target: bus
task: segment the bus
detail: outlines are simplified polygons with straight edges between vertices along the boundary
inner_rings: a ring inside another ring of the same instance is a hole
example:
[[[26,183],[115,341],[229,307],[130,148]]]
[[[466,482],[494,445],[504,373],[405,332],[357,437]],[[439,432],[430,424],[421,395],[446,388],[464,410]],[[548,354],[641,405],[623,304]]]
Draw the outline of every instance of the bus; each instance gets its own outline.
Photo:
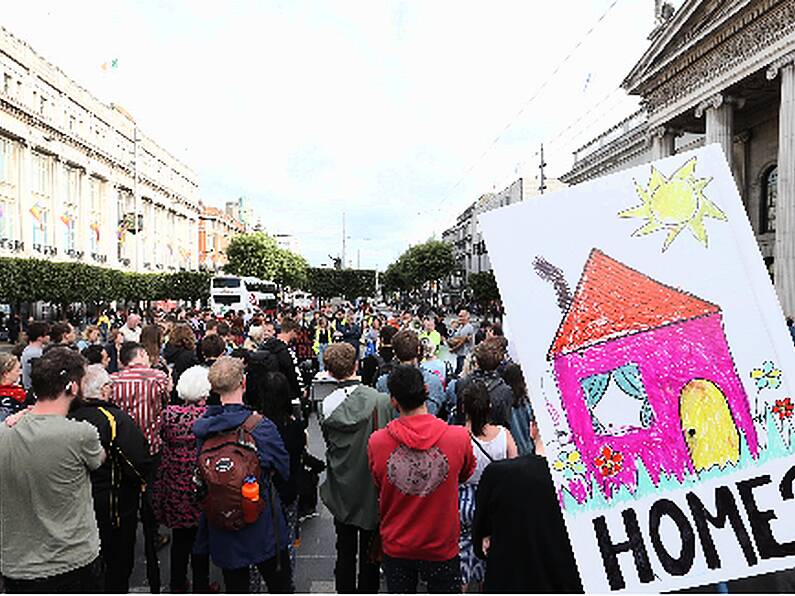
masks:
[[[222,316],[230,311],[242,311],[248,314],[263,312],[271,315],[275,315],[277,304],[277,286],[274,282],[264,281],[254,277],[243,277],[228,275],[214,277],[211,281],[210,296],[210,306],[215,316]]]

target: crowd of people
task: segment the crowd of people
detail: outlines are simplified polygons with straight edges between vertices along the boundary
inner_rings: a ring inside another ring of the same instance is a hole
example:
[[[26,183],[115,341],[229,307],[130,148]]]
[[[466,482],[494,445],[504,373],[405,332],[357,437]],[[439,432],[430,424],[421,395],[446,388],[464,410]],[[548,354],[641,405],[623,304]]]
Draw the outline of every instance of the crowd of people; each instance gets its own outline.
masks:
[[[223,587],[211,581],[211,563],[221,569],[225,592],[293,591],[302,520],[314,509],[318,495],[334,519],[336,538],[335,588],[338,593],[378,592],[383,578],[388,592],[412,593],[421,581],[429,592],[578,592],[581,587],[520,368],[513,360],[498,318],[475,323],[466,308],[451,316],[420,307],[398,311],[376,308],[364,302],[304,310],[284,306],[271,313],[230,313],[218,318],[210,310],[180,309],[171,313],[104,311],[78,331],[76,321],[27,321],[19,327],[14,348],[0,355],[0,571],[6,592],[128,592],[135,561],[136,534],[142,525],[147,579],[151,593],[162,591],[158,551],[170,543],[169,592],[218,592]],[[327,448],[319,460],[307,451],[307,427],[315,415]],[[333,388],[320,398],[312,388],[313,380]]]

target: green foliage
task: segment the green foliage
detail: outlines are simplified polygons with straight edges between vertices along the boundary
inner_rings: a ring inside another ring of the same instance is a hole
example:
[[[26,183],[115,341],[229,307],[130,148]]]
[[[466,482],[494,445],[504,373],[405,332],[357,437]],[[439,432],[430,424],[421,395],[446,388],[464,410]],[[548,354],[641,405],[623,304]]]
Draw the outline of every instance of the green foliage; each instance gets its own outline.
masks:
[[[313,295],[322,298],[328,298],[340,296],[350,300],[361,296],[370,297],[375,294],[375,270],[309,268],[306,273],[307,279],[305,289]]]
[[[308,264],[303,257],[288,250],[280,248],[272,237],[262,232],[246,234],[240,234],[232,238],[227,249],[228,264],[223,268],[226,273],[234,275],[256,277],[263,280],[273,281],[278,284],[294,287],[302,287],[306,282]]]
[[[167,299],[191,301],[209,299],[209,285],[212,274],[203,272],[151,273],[130,273],[79,263],[67,263],[33,259],[0,258],[0,302],[15,304],[23,302],[46,301],[55,304],[81,303],[96,303],[115,300],[140,301]]]
[[[302,256],[287,250],[282,250],[282,259],[280,269],[274,279],[278,284],[295,288],[304,288],[308,280],[307,273],[309,267],[307,262]]]
[[[225,272],[233,275],[257,277],[264,280],[274,280],[280,267],[281,257],[281,251],[273,238],[263,232],[256,232],[247,234],[240,234],[233,237],[227,248],[227,257],[228,261],[224,268]]]
[[[499,300],[500,296],[498,287],[492,270],[483,272],[470,274],[468,284],[473,293],[474,299],[479,302],[487,302],[493,300]]]
[[[424,243],[411,247],[386,269],[384,276],[384,288],[389,291],[404,291],[418,289],[428,282],[441,280],[454,272],[457,266],[452,247],[448,244],[439,240],[431,239]]]

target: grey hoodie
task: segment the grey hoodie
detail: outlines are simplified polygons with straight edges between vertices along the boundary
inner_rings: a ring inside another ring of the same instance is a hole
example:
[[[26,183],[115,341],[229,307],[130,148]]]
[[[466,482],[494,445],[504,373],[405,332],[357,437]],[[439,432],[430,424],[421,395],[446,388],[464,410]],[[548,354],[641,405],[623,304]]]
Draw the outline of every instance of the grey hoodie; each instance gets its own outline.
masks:
[[[385,427],[396,415],[388,396],[360,383],[346,383],[336,389],[350,394],[320,423],[327,448],[326,455],[327,463],[326,478],[320,489],[320,497],[337,521],[367,530],[376,529],[379,520],[377,492],[370,473],[367,452],[368,440],[373,431]],[[374,415],[377,411],[377,423]]]

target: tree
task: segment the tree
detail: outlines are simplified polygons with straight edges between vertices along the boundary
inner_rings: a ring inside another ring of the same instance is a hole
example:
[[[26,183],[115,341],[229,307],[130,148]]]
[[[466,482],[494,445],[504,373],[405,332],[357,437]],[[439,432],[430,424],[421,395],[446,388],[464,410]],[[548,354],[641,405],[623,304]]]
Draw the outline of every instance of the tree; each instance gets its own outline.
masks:
[[[384,274],[384,287],[389,291],[407,291],[419,289],[429,282],[438,281],[446,277],[455,271],[457,266],[452,247],[447,243],[433,239],[423,243],[409,248],[394,262],[388,266]]]
[[[303,288],[307,282],[307,271],[309,267],[307,261],[302,256],[287,250],[281,250],[279,269],[274,279],[278,284],[288,286],[292,288]]]
[[[257,232],[246,234],[240,234],[233,237],[227,249],[227,263],[224,267],[225,272],[233,275],[244,276],[251,276],[266,280],[275,280],[280,270],[283,253],[273,238],[263,232]]]
[[[396,292],[409,291],[412,286],[411,276],[407,269],[405,260],[398,259],[387,267],[382,277],[382,283],[385,290],[391,292]]]
[[[455,271],[457,265],[451,244],[432,239],[424,243],[411,247],[406,254],[408,271],[418,287],[427,282],[438,281],[448,276]]]
[[[375,295],[375,271],[371,270],[311,268],[307,269],[307,284],[306,288],[312,295],[322,298],[328,298],[340,296],[348,299],[352,299],[362,296],[368,297]]]
[[[212,275],[208,273],[188,271],[164,274],[160,273],[130,273],[81,263],[57,262],[35,259],[0,258],[0,301],[16,305],[25,302],[45,301],[62,307],[72,303],[96,304],[105,301],[122,300],[133,302],[167,299],[191,301],[206,300],[209,296],[209,286]]]
[[[468,284],[473,293],[474,299],[478,302],[484,303],[493,300],[500,300],[500,295],[496,280],[492,271],[487,271],[483,272],[469,274]]]

